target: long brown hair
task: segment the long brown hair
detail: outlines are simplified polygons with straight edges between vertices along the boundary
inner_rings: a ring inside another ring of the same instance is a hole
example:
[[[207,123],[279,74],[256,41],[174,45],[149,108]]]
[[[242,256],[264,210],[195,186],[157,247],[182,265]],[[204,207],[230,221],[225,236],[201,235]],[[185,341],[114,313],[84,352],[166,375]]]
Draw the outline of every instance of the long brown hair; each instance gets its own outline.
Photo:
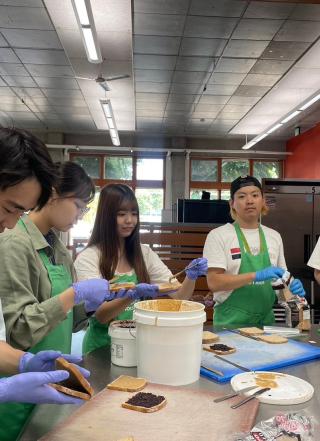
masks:
[[[141,247],[139,229],[140,229],[139,210],[137,200],[131,188],[123,184],[110,184],[102,188],[99,199],[96,217],[92,233],[87,246],[97,246],[100,251],[100,255],[99,268],[102,275],[105,279],[110,280],[114,275],[118,262],[118,254],[120,247],[120,240],[117,231],[117,215],[120,210],[126,209],[136,211],[138,215],[138,221],[136,226],[131,235],[125,239],[125,251],[127,260],[134,270],[137,276],[139,282],[145,282],[149,284],[150,280],[142,254]]]

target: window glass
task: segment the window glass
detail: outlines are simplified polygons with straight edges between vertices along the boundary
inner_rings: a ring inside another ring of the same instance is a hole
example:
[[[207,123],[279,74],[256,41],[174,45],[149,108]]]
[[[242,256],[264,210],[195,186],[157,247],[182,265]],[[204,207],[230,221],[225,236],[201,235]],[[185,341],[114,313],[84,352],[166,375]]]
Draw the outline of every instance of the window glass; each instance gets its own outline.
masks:
[[[249,161],[245,160],[241,161],[242,160],[222,160],[222,181],[225,182],[231,182],[235,179],[240,176],[245,176],[249,174]]]
[[[78,221],[76,225],[71,229],[70,234],[71,238],[82,238],[86,239],[90,237],[93,227],[95,219],[98,203],[100,193],[100,189],[101,188],[97,187],[94,199],[88,206],[90,208],[89,212],[84,215],[82,219]]]
[[[105,160],[105,179],[124,180],[132,180],[132,158],[120,157],[107,157]]]
[[[190,192],[190,199],[201,199],[202,195],[202,191],[205,191],[210,192],[210,199],[218,199],[218,190],[212,189],[191,189]]]
[[[100,159],[99,157],[89,156],[74,156],[72,160],[82,166],[88,175],[92,178],[99,178],[100,176]]]
[[[216,182],[218,178],[218,162],[215,160],[191,160],[191,181],[195,181]]]
[[[262,178],[279,178],[280,176],[280,162],[276,161],[271,162],[259,161],[254,161],[253,168],[253,174],[257,179],[262,180]]]
[[[230,190],[221,190],[221,199],[224,200],[230,200]]]
[[[140,180],[163,180],[163,159],[154,159],[140,158],[138,159],[137,160],[137,179]]]
[[[135,192],[136,197],[139,205],[140,221],[145,222],[161,222],[161,215],[163,207],[163,199],[164,194],[163,189],[148,188],[137,188]]]

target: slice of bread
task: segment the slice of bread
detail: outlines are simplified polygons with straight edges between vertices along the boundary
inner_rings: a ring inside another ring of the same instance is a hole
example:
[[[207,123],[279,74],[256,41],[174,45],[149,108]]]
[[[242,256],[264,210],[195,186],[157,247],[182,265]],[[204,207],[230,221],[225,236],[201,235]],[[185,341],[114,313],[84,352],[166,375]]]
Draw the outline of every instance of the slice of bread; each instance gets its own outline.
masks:
[[[155,412],[163,408],[167,403],[167,401],[165,397],[161,396],[157,396],[151,393],[149,393],[139,392],[139,393],[131,397],[127,402],[123,403],[122,402],[122,407],[125,408],[145,413],[150,413]],[[146,407],[146,406],[142,404],[147,401],[148,396],[161,402],[150,407]],[[133,401],[137,404],[133,404],[129,402]]]
[[[132,289],[135,287],[135,284],[131,282],[126,282],[128,283],[116,283],[110,284],[110,291],[115,292],[117,292],[121,290],[122,289],[127,289],[125,290]]]
[[[261,329],[256,327],[246,327],[244,328],[238,328],[239,332],[244,335],[254,336],[259,335],[265,334],[263,333],[265,332]]]
[[[181,287],[181,283],[177,281],[171,283],[167,282],[158,284],[159,292],[162,293],[170,292],[172,291],[176,291]]]
[[[147,381],[143,378],[138,378],[130,376],[125,375],[121,375],[115,380],[111,383],[107,385],[108,390],[109,389],[130,392],[137,392],[141,390],[147,385]]]
[[[202,338],[202,344],[206,344],[213,343],[219,340],[220,337],[216,334],[213,333],[209,331],[203,331]]]
[[[276,344],[287,343],[288,341],[289,340],[285,337],[278,335],[274,334],[272,335],[265,335],[259,336],[259,340],[267,343]]]
[[[211,345],[205,345],[204,344],[203,349],[209,352],[211,352],[220,355],[226,355],[231,354],[236,352],[236,349],[232,347],[227,347],[230,349],[223,350],[218,348],[214,348],[215,345],[209,346]],[[220,345],[223,346],[227,346],[225,345]]]
[[[75,365],[66,361],[64,358],[60,357],[56,359],[55,365],[56,369],[68,371],[70,375],[69,378],[59,383],[50,383],[50,386],[63,393],[69,395],[86,400],[90,400],[94,393],[94,391],[90,384]]]

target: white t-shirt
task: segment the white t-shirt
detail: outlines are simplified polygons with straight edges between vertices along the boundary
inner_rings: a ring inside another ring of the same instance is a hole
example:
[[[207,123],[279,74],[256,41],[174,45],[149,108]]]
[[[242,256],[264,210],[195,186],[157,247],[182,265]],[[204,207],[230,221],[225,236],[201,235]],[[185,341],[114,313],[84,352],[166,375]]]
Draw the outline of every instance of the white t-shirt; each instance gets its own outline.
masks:
[[[205,242],[203,256],[208,259],[208,268],[222,268],[229,274],[235,275],[239,273],[241,261],[241,254],[238,240],[235,228],[232,224],[228,223],[211,231],[208,235]],[[276,231],[265,226],[261,225],[266,241],[270,259],[271,265],[280,267],[286,269],[286,265],[283,248],[283,243],[280,234]],[[255,229],[241,229],[245,236],[252,254],[255,255],[259,254],[260,248],[259,228]],[[214,293],[214,300],[221,303],[228,298],[232,291],[218,291]]]
[[[92,278],[102,278],[99,267],[100,251],[96,246],[92,246],[83,250],[76,259],[74,264],[76,271],[78,280],[84,280]],[[144,260],[150,279],[150,284],[156,284],[168,282],[172,274],[168,267],[164,264],[156,253],[147,245],[141,243],[141,248]]]
[[[319,238],[315,247],[313,251],[307,264],[309,266],[315,269],[320,270],[320,238]]]
[[[6,341],[6,331],[4,319],[2,311],[2,307],[1,300],[0,301],[0,341]]]

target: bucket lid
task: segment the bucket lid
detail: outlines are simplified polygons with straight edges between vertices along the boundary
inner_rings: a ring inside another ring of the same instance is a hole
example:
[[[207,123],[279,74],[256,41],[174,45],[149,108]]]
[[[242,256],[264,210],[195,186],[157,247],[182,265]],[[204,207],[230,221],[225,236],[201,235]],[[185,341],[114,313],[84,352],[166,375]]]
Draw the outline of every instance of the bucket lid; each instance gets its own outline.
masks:
[[[116,320],[112,322],[111,323],[108,329],[108,333],[110,337],[125,339],[134,339],[136,335],[136,325],[134,320]],[[129,322],[131,322],[132,326],[131,327]]]
[[[138,302],[134,305],[135,310],[151,311],[158,312],[188,313],[189,312],[201,311],[204,310],[204,305],[200,303],[186,300],[168,299],[157,299],[155,300],[149,300]]]

